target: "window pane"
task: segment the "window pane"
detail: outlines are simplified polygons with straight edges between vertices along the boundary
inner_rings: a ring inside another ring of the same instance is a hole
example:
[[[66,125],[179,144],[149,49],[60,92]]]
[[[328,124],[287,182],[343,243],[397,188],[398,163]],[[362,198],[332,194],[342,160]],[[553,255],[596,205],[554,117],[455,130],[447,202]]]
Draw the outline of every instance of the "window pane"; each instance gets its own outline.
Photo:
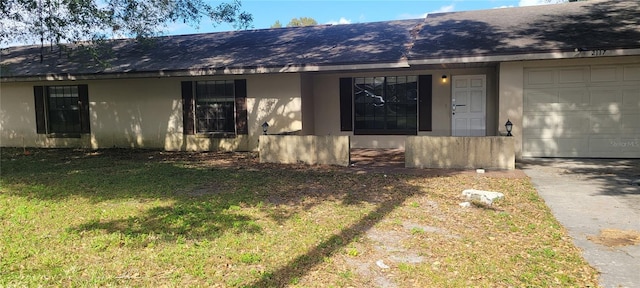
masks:
[[[49,131],[52,133],[80,133],[81,131],[78,90],[78,86],[50,86],[48,89],[48,95],[47,99],[48,105],[48,121]]]
[[[377,134],[415,134],[417,130],[417,76],[390,76],[388,77],[359,77],[354,79],[354,132],[358,133]]]
[[[235,133],[235,123],[234,112],[235,108],[234,85],[234,81],[217,81],[199,81],[196,85],[196,131],[199,133],[224,132]]]

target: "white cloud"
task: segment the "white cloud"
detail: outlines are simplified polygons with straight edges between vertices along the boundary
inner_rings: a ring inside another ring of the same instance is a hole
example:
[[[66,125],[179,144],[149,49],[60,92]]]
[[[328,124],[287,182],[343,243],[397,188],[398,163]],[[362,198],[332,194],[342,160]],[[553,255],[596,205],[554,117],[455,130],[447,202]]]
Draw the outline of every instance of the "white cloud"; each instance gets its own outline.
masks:
[[[426,17],[429,13],[416,14],[404,13],[400,15],[397,18],[402,20],[407,19],[415,19],[422,18]]]
[[[332,20],[327,22],[326,24],[336,25],[341,24],[350,24],[353,22],[349,19],[347,19],[343,17],[341,17],[338,21]]]
[[[450,4],[452,5],[443,6],[438,9],[434,11],[428,13],[441,13],[450,12],[454,11],[455,7],[454,4]]]
[[[519,6],[532,6],[536,5],[553,4],[561,3],[567,1],[561,0],[520,0],[519,2]]]
[[[441,6],[440,8],[433,11],[420,14],[414,14],[406,13],[399,15],[398,19],[413,19],[424,18],[428,16],[429,14],[440,13],[451,12],[455,10],[455,6],[456,5],[452,4],[451,5]]]

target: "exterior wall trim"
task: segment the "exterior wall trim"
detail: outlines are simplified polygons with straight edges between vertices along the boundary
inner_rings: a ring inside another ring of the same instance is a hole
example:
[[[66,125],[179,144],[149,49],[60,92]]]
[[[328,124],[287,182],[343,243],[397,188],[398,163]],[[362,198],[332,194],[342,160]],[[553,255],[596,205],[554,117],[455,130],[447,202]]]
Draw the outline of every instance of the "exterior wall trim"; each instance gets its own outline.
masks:
[[[508,55],[480,56],[472,56],[441,59],[430,59],[410,60],[408,61],[409,65],[449,64],[487,62],[507,62],[514,61],[537,60],[566,59],[595,58],[607,57],[640,55],[640,49],[626,49],[604,50],[582,50],[578,51],[576,48],[576,51],[566,52],[559,51],[557,52],[524,54]],[[602,55],[592,56],[595,52],[593,51],[604,51]]]
[[[562,51],[545,53],[518,54],[508,55],[480,56],[474,56],[447,58],[421,59],[411,60],[403,59],[397,62],[387,63],[349,64],[325,65],[287,65],[283,67],[240,67],[208,68],[179,71],[155,71],[135,73],[83,74],[76,75],[70,74],[56,74],[10,77],[0,77],[0,82],[58,81],[96,80],[103,79],[144,78],[171,77],[189,77],[223,75],[237,75],[283,73],[320,72],[345,71],[403,68],[411,68],[415,65],[434,65],[453,64],[499,62],[534,60],[567,59],[592,58],[640,55],[640,49],[616,49],[614,50],[596,50],[605,51],[603,55],[591,56],[595,50],[563,52]]]

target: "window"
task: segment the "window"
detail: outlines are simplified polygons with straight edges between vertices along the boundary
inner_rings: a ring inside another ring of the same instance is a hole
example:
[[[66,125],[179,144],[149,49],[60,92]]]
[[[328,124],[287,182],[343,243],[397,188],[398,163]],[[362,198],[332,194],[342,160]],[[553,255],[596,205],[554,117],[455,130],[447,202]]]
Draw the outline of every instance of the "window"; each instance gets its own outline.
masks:
[[[90,133],[89,118],[88,91],[87,85],[70,85],[66,86],[34,86],[34,92],[36,111],[36,119],[37,133],[42,134],[49,134],[63,137],[67,136],[76,137],[84,133]]]
[[[80,133],[81,129],[79,107],[78,86],[49,86],[47,90],[48,121],[48,128],[51,133]]]
[[[400,76],[340,78],[341,131],[354,131],[354,134],[385,135],[414,135],[419,131],[431,131],[431,76]]]
[[[218,136],[232,136],[238,134],[247,134],[246,121],[246,80],[212,80],[210,81],[188,81],[182,82],[182,87],[184,130],[184,134],[196,134]]]
[[[370,77],[354,78],[353,96],[354,102],[354,132],[361,134],[415,134],[417,130],[417,76],[395,76],[391,77]]]
[[[235,129],[234,112],[235,108],[234,85],[234,81],[200,81],[196,83],[196,133],[235,133]]]

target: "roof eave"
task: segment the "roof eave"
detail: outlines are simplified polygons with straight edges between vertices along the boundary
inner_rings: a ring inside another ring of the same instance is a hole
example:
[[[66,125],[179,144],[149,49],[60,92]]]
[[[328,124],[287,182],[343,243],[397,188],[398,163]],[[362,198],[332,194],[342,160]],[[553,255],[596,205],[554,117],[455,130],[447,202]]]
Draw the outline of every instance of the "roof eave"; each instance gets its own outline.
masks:
[[[495,55],[483,55],[455,56],[443,58],[431,58],[403,60],[397,62],[385,63],[316,64],[302,65],[267,66],[243,67],[205,68],[178,70],[167,70],[153,71],[83,74],[53,74],[9,77],[1,76],[0,82],[61,81],[116,79],[180,77],[190,77],[224,75],[245,75],[287,73],[322,72],[367,70],[409,68],[418,65],[436,65],[470,63],[491,63],[517,61],[592,58],[623,56],[635,56],[640,55],[640,47],[630,49],[594,50],[568,52],[564,51]]]
[[[529,60],[550,60],[565,59],[588,58],[608,57],[619,56],[629,56],[640,55],[640,48],[633,48],[631,49],[617,49],[607,50],[603,49],[595,50],[581,50],[566,52],[568,51],[556,51],[533,53],[507,54],[501,55],[482,55],[456,56],[444,58],[436,58],[414,59],[408,61],[409,66],[418,65],[449,64],[468,63],[493,62],[528,61]]]
[[[390,63],[333,64],[329,65],[320,64],[300,65],[238,67],[202,68],[179,70],[171,70],[128,72],[103,73],[81,74],[48,74],[44,75],[0,77],[0,82],[19,82],[42,81],[66,81],[91,80],[145,78],[184,77],[212,76],[217,75],[246,75],[263,74],[286,73],[318,72],[337,71],[367,70],[397,68],[408,68],[410,67],[406,60]]]

